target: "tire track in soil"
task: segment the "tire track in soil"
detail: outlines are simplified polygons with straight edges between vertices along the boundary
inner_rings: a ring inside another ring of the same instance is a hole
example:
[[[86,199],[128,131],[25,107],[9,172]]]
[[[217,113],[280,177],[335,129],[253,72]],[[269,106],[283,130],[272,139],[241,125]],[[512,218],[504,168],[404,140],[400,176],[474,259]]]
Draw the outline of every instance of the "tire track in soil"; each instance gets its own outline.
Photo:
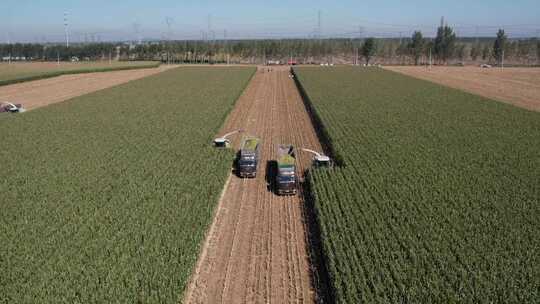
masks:
[[[302,181],[304,170],[310,166],[312,156],[301,152],[298,148],[307,148],[322,151],[322,147],[297,89],[286,67],[273,67],[269,73],[266,68],[260,68],[237,103],[227,120],[220,134],[237,129],[245,129],[245,135],[259,136],[262,140],[261,156],[257,177],[252,179],[241,179],[233,174],[218,207],[212,228],[207,237],[203,252],[184,299],[184,303],[315,303],[316,295],[312,282],[312,268],[309,262],[308,233],[307,224],[304,218],[304,202],[301,188],[298,196],[278,196],[268,190],[266,178],[268,161],[276,158],[277,144],[293,144],[297,150],[298,172]],[[238,150],[242,134],[233,138],[233,147]]]

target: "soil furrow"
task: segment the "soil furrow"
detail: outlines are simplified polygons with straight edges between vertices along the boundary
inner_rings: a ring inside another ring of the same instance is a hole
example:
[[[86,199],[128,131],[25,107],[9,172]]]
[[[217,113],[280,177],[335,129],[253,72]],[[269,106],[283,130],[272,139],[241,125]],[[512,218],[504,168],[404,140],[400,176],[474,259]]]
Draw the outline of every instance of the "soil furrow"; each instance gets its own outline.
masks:
[[[196,290],[187,293],[185,303],[314,303],[316,297],[311,278],[312,268],[309,264],[307,230],[304,218],[302,195],[285,197],[278,196],[267,188],[267,162],[276,158],[277,144],[293,144],[296,149],[307,148],[321,151],[322,149],[301,98],[293,81],[289,76],[288,67],[273,67],[269,72],[267,67],[261,67],[236,105],[219,135],[238,129],[244,129],[246,134],[260,137],[262,141],[261,154],[257,177],[253,179],[243,180],[233,174],[219,207],[227,211],[217,211],[214,234],[207,240],[208,254],[200,257],[203,267],[204,271],[195,272],[192,284]],[[302,176],[305,169],[310,166],[311,156],[297,150],[299,172]],[[242,135],[236,135],[233,141],[234,148],[238,149]]]

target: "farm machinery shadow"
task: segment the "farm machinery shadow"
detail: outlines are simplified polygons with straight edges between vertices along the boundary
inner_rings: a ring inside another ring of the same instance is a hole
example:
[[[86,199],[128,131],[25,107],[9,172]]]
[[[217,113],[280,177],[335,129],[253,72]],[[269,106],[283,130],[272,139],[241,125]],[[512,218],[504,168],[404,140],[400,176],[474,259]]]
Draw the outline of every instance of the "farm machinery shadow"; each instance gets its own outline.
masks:
[[[310,169],[306,169],[304,173],[305,178],[300,184],[300,194],[304,203],[300,206],[307,229],[307,238],[309,258],[311,267],[310,276],[312,285],[316,290],[317,298],[315,303],[335,303],[334,289],[330,280],[329,273],[322,241],[320,224],[318,220],[317,211],[315,204],[315,198],[311,187],[310,176]]]
[[[267,187],[267,190],[277,196],[276,177],[277,165],[277,161],[273,160],[270,160],[266,162],[265,175],[265,179]]]

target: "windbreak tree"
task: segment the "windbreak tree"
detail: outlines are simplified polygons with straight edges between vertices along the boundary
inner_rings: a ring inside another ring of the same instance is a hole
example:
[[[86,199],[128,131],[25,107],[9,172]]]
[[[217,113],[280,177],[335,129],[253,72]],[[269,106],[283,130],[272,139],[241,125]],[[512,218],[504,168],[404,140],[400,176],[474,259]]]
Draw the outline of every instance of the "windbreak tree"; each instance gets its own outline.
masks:
[[[366,65],[368,65],[371,59],[375,54],[376,50],[376,42],[374,38],[370,38],[366,39],[362,47],[362,54],[366,61]]]
[[[485,45],[482,51],[482,60],[490,60],[491,53],[491,49],[490,49],[489,45]]]
[[[503,29],[499,29],[496,40],[495,41],[493,47],[493,55],[498,64],[501,64],[504,58],[504,53],[507,41],[507,37]]]
[[[464,62],[467,56],[466,47],[466,45],[464,44],[459,44],[456,48],[456,55],[462,63]]]
[[[538,63],[540,64],[540,40],[537,40],[536,45],[536,58]]]
[[[447,62],[452,56],[455,50],[456,36],[452,28],[447,25],[439,27],[437,31],[437,35],[434,42],[434,52],[437,59],[442,63],[446,64]]]
[[[412,36],[412,39],[408,46],[409,51],[412,56],[414,60],[415,65],[418,65],[419,63],[420,58],[424,51],[425,45],[426,44],[422,34],[420,31],[415,31]]]
[[[470,52],[470,56],[473,61],[476,61],[479,56],[481,52],[481,46],[477,43],[476,43],[471,47]]]

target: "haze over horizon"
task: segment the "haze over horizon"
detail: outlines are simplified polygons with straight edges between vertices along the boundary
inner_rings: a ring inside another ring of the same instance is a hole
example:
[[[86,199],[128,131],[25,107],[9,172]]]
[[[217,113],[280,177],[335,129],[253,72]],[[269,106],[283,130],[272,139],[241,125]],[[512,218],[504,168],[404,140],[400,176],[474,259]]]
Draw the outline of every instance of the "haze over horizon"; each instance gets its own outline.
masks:
[[[498,28],[504,28],[510,38],[535,37],[540,36],[540,2],[532,0],[518,0],[514,1],[492,0],[468,1],[464,0],[446,1],[415,0],[405,4],[397,0],[377,1],[368,5],[359,1],[345,0],[338,4],[328,1],[313,1],[303,0],[287,3],[275,1],[254,1],[240,0],[229,3],[222,1],[180,1],[167,0],[148,2],[140,0],[116,2],[97,0],[93,2],[60,0],[54,2],[34,0],[3,0],[0,4],[0,42],[60,42],[64,40],[64,13],[67,12],[71,42],[120,41],[143,39],[223,39],[338,37],[408,37],[415,30],[420,30],[428,37],[435,35],[441,16],[454,28],[458,35],[463,37],[482,36],[494,36]]]

